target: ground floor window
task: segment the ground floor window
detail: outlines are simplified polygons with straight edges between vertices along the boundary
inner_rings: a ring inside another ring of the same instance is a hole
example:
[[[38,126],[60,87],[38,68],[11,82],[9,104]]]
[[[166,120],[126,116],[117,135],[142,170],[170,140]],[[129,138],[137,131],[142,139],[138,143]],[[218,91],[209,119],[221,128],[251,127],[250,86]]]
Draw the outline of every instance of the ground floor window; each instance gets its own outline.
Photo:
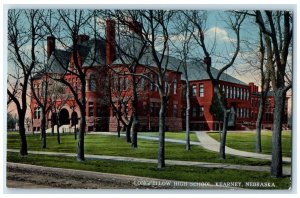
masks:
[[[94,107],[93,102],[89,102],[88,105],[88,115],[89,117],[94,116],[93,105]]]

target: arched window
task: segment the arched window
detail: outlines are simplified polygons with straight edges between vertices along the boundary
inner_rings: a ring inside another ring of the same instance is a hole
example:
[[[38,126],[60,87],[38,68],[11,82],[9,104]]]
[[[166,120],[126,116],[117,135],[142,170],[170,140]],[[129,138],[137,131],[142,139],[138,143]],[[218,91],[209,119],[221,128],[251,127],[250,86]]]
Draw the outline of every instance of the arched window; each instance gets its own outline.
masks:
[[[96,91],[96,80],[95,75],[91,75],[90,78],[90,86],[89,90],[92,91]]]

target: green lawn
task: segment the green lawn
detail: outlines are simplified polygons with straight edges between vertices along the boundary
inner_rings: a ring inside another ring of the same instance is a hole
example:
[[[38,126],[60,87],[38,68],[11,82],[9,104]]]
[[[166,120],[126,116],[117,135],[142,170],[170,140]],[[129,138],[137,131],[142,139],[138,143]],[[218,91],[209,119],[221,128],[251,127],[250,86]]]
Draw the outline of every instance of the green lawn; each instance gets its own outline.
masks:
[[[118,138],[117,136],[87,134],[85,137],[85,153],[88,154],[135,157],[143,158],[156,159],[158,150],[158,141],[145,140],[139,139],[138,141],[139,149],[132,149],[130,145],[125,141],[125,137]],[[191,151],[185,151],[185,145],[174,143],[166,143],[165,154],[166,159],[209,162],[254,165],[269,165],[271,161],[263,160],[253,159],[227,155],[225,160],[220,160],[218,153],[214,152],[208,151],[199,146],[193,146]],[[77,144],[72,134],[63,134],[61,137],[61,145],[57,144],[56,136],[47,135],[47,149],[41,149],[40,135],[27,135],[28,150],[37,151],[50,151],[72,153],[76,153],[76,148]],[[17,134],[7,135],[7,147],[10,149],[19,149],[19,137]]]
[[[83,162],[78,162],[75,158],[69,157],[57,157],[31,154],[26,157],[20,157],[18,153],[14,153],[8,152],[7,161],[12,162],[30,164],[53,167],[58,167],[72,169],[93,171],[100,172],[115,173],[120,174],[141,176],[148,177],[183,181],[198,182],[210,182],[211,184],[215,184],[215,182],[256,182],[268,182],[275,183],[276,189],[287,189],[291,186],[290,177],[282,178],[273,178],[269,176],[269,173],[265,172],[259,172],[236,170],[197,167],[179,166],[166,166],[163,170],[159,170],[156,168],[156,164],[140,163],[122,162],[103,160],[87,160]]]
[[[165,137],[170,139],[185,140],[185,132],[166,132],[165,135]],[[158,132],[140,132],[139,135],[144,136],[158,137]],[[198,141],[198,139],[195,133],[194,132],[190,132],[190,140],[193,141]]]
[[[229,147],[240,150],[252,152],[255,152],[255,141],[256,136],[255,132],[243,131],[241,132],[231,132],[227,133],[226,144]],[[282,136],[282,146],[283,156],[290,157],[291,155],[291,131],[283,131]],[[272,132],[270,131],[262,131],[262,153],[269,154],[271,154],[271,145],[272,147],[271,140]],[[208,133],[210,136],[219,141],[219,133],[217,132],[215,133]]]

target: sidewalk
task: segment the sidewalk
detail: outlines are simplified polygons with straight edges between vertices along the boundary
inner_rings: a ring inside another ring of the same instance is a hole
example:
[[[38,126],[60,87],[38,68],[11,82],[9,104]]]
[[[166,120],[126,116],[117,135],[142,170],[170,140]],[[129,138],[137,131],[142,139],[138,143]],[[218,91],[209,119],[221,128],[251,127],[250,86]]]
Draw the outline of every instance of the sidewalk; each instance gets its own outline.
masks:
[[[196,134],[201,146],[208,150],[219,152],[219,149],[220,143],[208,135],[207,132],[196,132]],[[258,159],[271,160],[271,155],[263,154],[256,153],[243,151],[234,149],[231,148],[226,146],[225,149],[225,153],[228,154],[245,157],[254,158]],[[291,162],[291,158],[289,157],[283,157],[283,162]]]
[[[198,167],[215,168],[230,169],[241,170],[252,171],[269,172],[271,167],[267,166],[249,166],[245,165],[227,164],[220,163],[200,162],[187,161],[171,160],[165,160],[166,165],[192,166]],[[157,163],[156,159],[137,158],[131,157],[114,156],[100,155],[95,155],[85,154],[85,158],[88,159],[104,160],[123,161],[129,162],[144,163]],[[76,153],[61,153],[53,152],[33,151],[29,151],[27,152],[31,154],[44,155],[54,156],[71,157],[76,157]],[[291,173],[291,168],[287,167],[284,167],[283,172],[284,175],[290,175]],[[13,149],[7,149],[8,152],[19,152],[19,150]]]
[[[219,152],[219,147],[220,143],[214,139],[209,136],[206,132],[200,131],[202,132],[195,132],[199,141],[200,142],[191,141],[190,144],[192,145],[196,145],[201,146],[206,149],[211,151],[218,152]],[[229,147],[226,146],[225,149],[226,154],[229,154],[237,156],[267,160],[271,160],[271,155],[249,152],[233,149]],[[165,138],[165,142],[184,144],[186,143],[184,140],[180,140],[174,139]],[[154,140],[158,141],[158,137],[148,136],[144,136],[139,134],[137,138],[149,140]],[[108,135],[117,135],[116,133],[108,132],[94,132],[89,134]],[[283,162],[287,162],[291,163],[291,158],[289,157],[283,157]],[[121,134],[122,138],[126,134]]]

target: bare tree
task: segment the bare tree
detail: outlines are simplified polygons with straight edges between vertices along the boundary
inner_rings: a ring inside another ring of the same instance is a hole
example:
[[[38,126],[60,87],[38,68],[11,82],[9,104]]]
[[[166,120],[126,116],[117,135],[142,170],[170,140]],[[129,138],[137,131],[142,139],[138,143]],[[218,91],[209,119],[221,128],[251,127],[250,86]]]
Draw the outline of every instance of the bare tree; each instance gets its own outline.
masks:
[[[16,104],[19,120],[19,131],[21,143],[20,153],[22,156],[27,155],[27,144],[25,132],[25,118],[27,107],[27,91],[30,79],[30,76],[34,68],[39,61],[36,55],[38,49],[37,48],[38,43],[42,37],[42,22],[41,20],[42,14],[40,10],[8,10],[8,48],[11,59],[14,64],[18,69],[18,72],[11,74],[14,78],[9,84],[15,83],[13,87],[8,87],[7,91],[8,97]]]
[[[192,49],[192,39],[194,32],[194,27],[191,22],[186,15],[188,11],[179,11],[175,16],[174,20],[176,20],[174,36],[173,34],[174,40],[172,43],[174,48],[175,48],[175,54],[177,54],[178,55],[181,62],[181,66],[183,73],[185,81],[185,89],[186,107],[185,111],[186,127],[186,135],[185,140],[186,142],[185,147],[186,151],[191,149],[190,142],[190,128],[189,124],[190,120],[190,86],[188,75],[188,61],[191,49]]]
[[[53,34],[53,26],[62,28],[56,37],[56,40],[62,45],[65,50],[70,52],[70,65],[61,63],[60,66],[64,69],[64,73],[61,75],[56,75],[54,79],[62,83],[67,86],[71,93],[73,98],[78,106],[80,111],[80,129],[78,137],[77,146],[77,159],[81,161],[85,160],[84,153],[84,137],[86,125],[86,75],[88,71],[94,64],[99,64],[96,60],[96,51],[97,47],[95,46],[91,57],[88,58],[92,60],[88,64],[83,67],[83,62],[81,58],[83,56],[80,45],[82,41],[80,35],[85,29],[91,29],[96,39],[96,32],[95,22],[96,24],[95,12],[90,10],[57,10],[57,12],[52,13],[52,11],[49,11],[49,19],[45,21],[45,25],[50,33]],[[76,88],[68,81],[66,76],[71,75],[76,79],[78,83]],[[54,20],[57,23],[53,23]],[[56,57],[58,61],[60,59]],[[53,55],[56,56],[55,52]]]
[[[256,11],[256,22],[263,34],[265,42],[266,50],[267,62],[268,62],[267,66],[270,73],[271,85],[274,92],[274,96],[275,104],[273,125],[272,142],[272,153],[271,172],[271,176],[278,177],[282,177],[282,144],[281,142],[282,126],[286,96],[286,92],[292,87],[292,85],[287,78],[286,74],[287,66],[287,59],[291,52],[291,42],[293,33],[292,22],[292,16],[291,12],[287,11],[266,11],[263,13],[260,11]]]
[[[211,55],[213,55],[209,50],[205,41],[205,36],[204,31],[205,33],[206,17],[204,11],[192,11],[192,13],[186,15],[193,23],[195,27],[196,32],[194,37],[199,46],[202,50],[204,54],[203,62],[206,66],[206,71],[209,76],[210,80],[212,81],[214,93],[216,94],[221,107],[224,113],[223,122],[223,126],[221,138],[220,149],[220,158],[225,159],[225,149],[227,132],[227,128],[230,111],[222,98],[222,91],[219,86],[219,81],[222,74],[229,68],[233,65],[235,61],[240,50],[240,30],[242,23],[244,20],[246,15],[243,12],[242,14],[238,13],[231,13],[229,16],[228,24],[234,33],[236,37],[234,51],[232,54],[227,56],[232,57],[223,65],[215,77],[211,71],[212,65],[212,60]]]
[[[143,35],[142,39],[147,42],[148,46],[148,51],[145,53],[149,53],[151,57],[150,64],[145,64],[148,70],[153,74],[153,78],[143,75],[143,77],[151,82],[151,84],[157,87],[159,93],[160,99],[159,124],[159,134],[158,157],[158,168],[161,169],[165,167],[165,129],[166,131],[165,122],[166,116],[168,103],[170,94],[170,85],[167,73],[169,64],[169,29],[173,14],[173,11],[159,10],[140,10],[139,14],[143,23]],[[151,63],[155,64],[156,68],[155,69]]]

